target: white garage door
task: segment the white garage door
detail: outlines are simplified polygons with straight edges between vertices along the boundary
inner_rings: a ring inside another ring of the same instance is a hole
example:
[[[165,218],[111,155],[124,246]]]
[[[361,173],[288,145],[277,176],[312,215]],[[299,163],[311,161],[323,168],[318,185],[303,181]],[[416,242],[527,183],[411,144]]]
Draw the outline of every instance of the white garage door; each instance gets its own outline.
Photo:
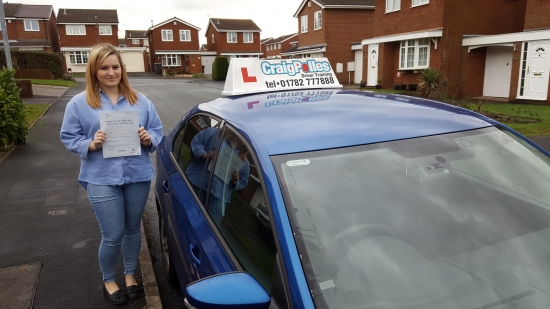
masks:
[[[133,52],[135,51],[131,51],[127,52],[121,52],[121,57],[126,67],[126,71],[129,72],[145,72],[145,68],[143,52],[139,51]]]
[[[203,56],[205,55],[201,56],[202,61],[202,65],[205,66],[204,70],[204,74],[212,74],[212,65],[216,57],[217,56]]]
[[[513,47],[493,46],[495,47],[487,47],[486,61],[483,96],[492,97],[503,97],[508,98],[509,96],[511,77],[511,71],[513,55]]]

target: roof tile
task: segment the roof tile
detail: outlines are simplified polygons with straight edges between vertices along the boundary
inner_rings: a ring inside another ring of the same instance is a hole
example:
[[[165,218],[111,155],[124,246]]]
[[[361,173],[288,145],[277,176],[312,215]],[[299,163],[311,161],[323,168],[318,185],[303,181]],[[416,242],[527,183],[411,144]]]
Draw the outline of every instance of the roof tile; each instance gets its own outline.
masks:
[[[210,21],[215,28],[219,31],[247,31],[245,30],[254,31],[261,31],[261,29],[255,24],[253,20],[249,19],[230,19],[210,18]]]
[[[114,23],[118,24],[118,19],[117,10],[88,9],[59,9],[57,16],[57,23],[73,23],[77,24],[88,23]]]

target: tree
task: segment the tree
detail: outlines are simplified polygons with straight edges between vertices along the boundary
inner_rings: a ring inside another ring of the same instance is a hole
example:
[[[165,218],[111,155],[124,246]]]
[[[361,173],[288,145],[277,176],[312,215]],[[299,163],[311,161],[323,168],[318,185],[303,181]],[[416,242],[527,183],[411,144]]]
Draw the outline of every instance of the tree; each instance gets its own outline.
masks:
[[[21,90],[16,84],[14,80],[15,70],[13,69],[10,70],[4,67],[0,72],[0,144],[5,148],[14,143],[25,141],[28,131],[28,126],[25,117],[26,114],[25,105],[19,95]]]

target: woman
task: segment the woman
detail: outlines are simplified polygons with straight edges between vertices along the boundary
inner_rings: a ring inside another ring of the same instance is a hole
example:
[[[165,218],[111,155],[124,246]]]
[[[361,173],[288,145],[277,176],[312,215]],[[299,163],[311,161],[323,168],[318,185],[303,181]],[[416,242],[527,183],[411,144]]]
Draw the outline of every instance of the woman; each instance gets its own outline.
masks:
[[[60,134],[61,140],[67,149],[78,155],[81,160],[79,182],[86,190],[100,229],[102,238],[98,255],[104,283],[103,290],[108,301],[114,304],[121,304],[141,296],[143,291],[138,286],[134,276],[139,256],[141,241],[140,230],[142,214],[148,197],[151,181],[154,175],[154,167],[149,156],[156,148],[162,136],[162,125],[153,103],[143,95],[137,93],[130,87],[124,65],[119,52],[111,44],[98,44],[90,53],[86,69],[86,91],[77,95],[67,104]],[[141,145],[141,154],[135,155],[104,158],[102,147],[109,137],[100,125],[100,112],[109,112],[116,115],[116,111],[137,111],[139,115],[139,128],[135,129]],[[122,291],[115,281],[115,270],[121,247],[124,260],[126,292]]]

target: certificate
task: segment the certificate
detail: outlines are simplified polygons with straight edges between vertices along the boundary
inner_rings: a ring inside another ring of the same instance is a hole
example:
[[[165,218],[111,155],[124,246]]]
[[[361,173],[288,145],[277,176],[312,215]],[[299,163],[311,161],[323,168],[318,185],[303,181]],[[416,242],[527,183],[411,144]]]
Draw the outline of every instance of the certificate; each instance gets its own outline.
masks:
[[[238,155],[231,147],[227,146],[226,147],[222,146],[217,156],[217,160],[216,165],[214,170],[214,174],[220,178],[224,183],[228,184],[231,180],[234,171],[239,171],[245,163],[240,159]],[[210,165],[208,170],[211,170]]]
[[[141,146],[138,133],[139,125],[139,111],[112,111],[108,112],[102,111],[99,114],[101,128],[106,134],[106,141],[102,144],[103,156],[105,158],[140,155],[141,153]]]

